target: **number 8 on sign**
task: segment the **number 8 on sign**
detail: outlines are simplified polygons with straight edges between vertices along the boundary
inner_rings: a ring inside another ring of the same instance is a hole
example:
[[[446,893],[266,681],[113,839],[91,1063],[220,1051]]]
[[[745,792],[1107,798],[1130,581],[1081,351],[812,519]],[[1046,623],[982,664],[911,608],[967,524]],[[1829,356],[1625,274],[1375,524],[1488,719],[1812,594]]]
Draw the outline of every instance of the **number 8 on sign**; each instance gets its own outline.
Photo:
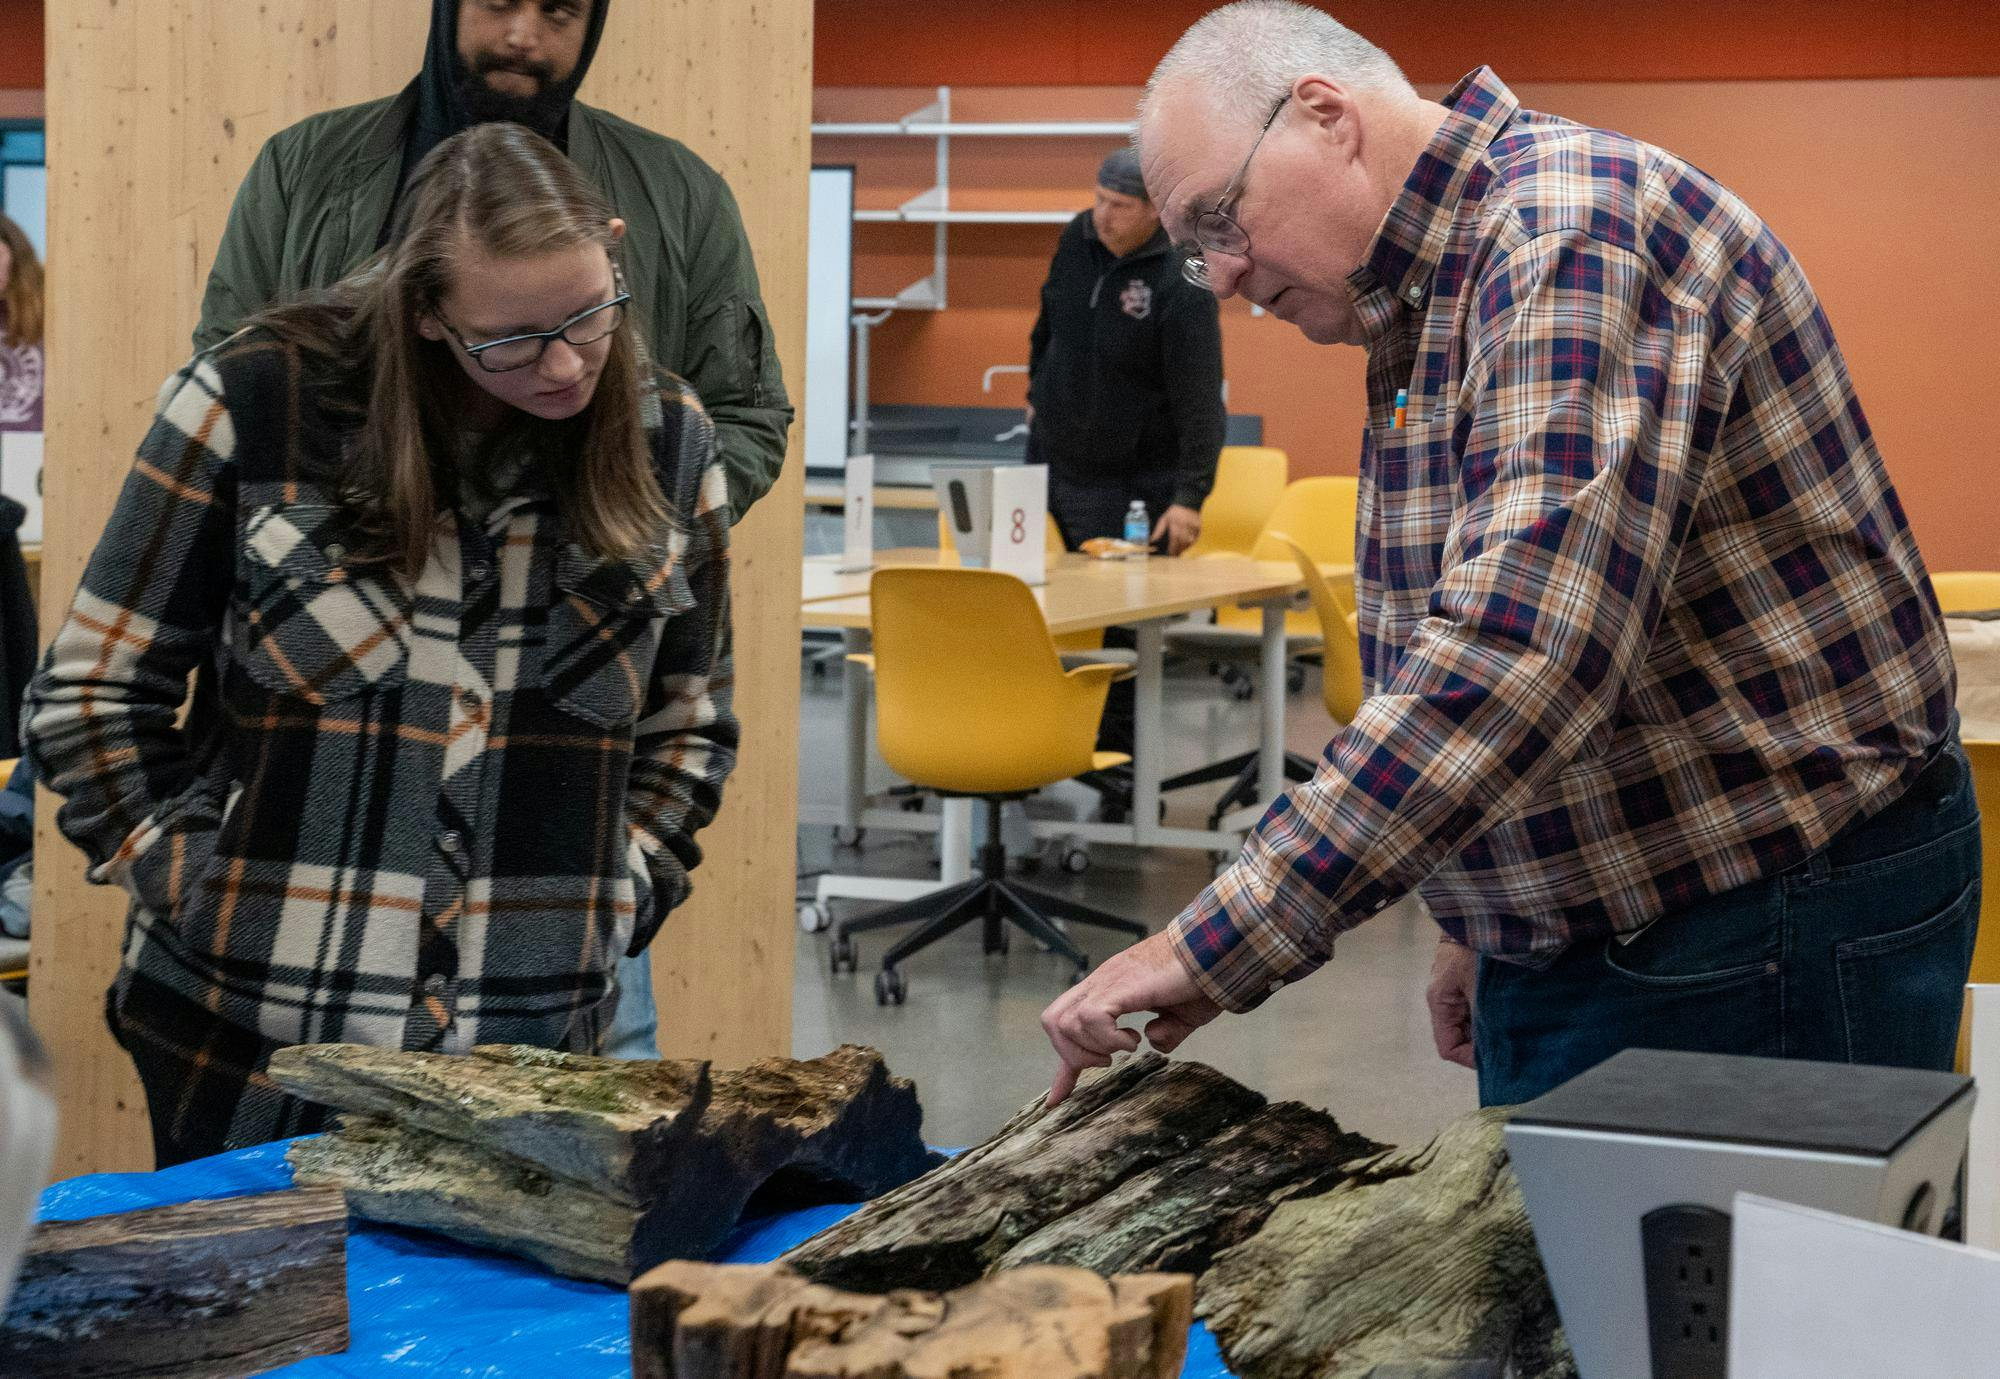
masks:
[[[1021,544],[1025,542],[1026,536],[1025,510],[1017,507],[1012,512],[1012,522],[1011,541],[1015,544]]]

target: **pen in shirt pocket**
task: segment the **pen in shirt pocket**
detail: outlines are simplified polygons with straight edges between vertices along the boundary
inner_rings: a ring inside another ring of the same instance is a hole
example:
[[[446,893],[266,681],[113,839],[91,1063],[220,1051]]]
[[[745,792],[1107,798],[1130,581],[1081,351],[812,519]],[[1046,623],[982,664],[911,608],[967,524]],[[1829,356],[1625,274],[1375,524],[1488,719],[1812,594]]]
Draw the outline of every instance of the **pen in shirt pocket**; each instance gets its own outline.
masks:
[[[1399,389],[1396,394],[1392,429],[1403,429],[1407,424],[1408,389]]]

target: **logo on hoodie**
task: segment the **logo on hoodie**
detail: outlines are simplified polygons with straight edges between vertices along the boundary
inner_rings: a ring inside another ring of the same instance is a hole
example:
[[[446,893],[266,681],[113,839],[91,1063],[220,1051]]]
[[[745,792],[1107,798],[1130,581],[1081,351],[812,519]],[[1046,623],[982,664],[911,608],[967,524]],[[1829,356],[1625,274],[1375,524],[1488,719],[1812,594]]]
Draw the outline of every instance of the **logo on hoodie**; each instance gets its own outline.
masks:
[[[1150,316],[1153,293],[1149,283],[1135,277],[1126,283],[1120,295],[1120,306],[1127,315],[1137,320],[1144,320]]]

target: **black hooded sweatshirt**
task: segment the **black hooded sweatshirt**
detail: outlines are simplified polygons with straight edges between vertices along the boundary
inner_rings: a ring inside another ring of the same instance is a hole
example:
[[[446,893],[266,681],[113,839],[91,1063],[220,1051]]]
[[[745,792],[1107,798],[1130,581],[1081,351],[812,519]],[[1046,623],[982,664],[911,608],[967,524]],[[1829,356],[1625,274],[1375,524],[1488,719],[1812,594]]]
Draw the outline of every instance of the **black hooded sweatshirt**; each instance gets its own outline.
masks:
[[[1218,305],[1214,295],[1182,278],[1182,258],[1162,231],[1121,259],[1098,238],[1088,210],[1065,226],[1042,291],[1040,312],[1031,337],[1029,401],[1035,409],[1033,449],[1051,468],[1051,477],[1072,483],[1124,486],[1172,473],[1172,503],[1198,509],[1211,487],[1225,428]]]
[[[461,0],[435,0],[423,68],[413,83],[418,107],[404,151],[401,183],[406,183],[411,172],[434,147],[479,121],[467,107],[462,86],[469,73],[458,51],[458,18]],[[545,91],[543,100],[550,115],[549,127],[537,129],[567,154],[568,110],[588,73],[601,40],[611,0],[589,0],[584,41],[576,67],[568,77]],[[386,242],[388,225],[382,231]]]

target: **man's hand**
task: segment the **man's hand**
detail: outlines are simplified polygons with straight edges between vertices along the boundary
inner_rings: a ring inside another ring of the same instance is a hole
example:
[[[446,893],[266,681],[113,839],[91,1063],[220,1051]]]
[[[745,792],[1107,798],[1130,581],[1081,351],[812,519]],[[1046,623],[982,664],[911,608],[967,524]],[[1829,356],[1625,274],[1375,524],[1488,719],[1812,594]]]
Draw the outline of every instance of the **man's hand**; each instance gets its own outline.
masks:
[[[1151,535],[1151,542],[1156,545],[1165,537],[1167,544],[1167,554],[1176,557],[1193,544],[1200,534],[1201,520],[1198,509],[1176,504],[1168,507],[1161,516]]]
[[[1476,983],[1477,957],[1469,947],[1447,940],[1438,944],[1426,995],[1437,1052],[1442,1059],[1470,1069],[1475,1069],[1472,1027]]]
[[[1159,1052],[1172,1052],[1194,1030],[1219,1015],[1221,1008],[1203,995],[1173,949],[1173,939],[1165,932],[1153,935],[1114,955],[1046,1008],[1040,1020],[1061,1061],[1045,1105],[1052,1108],[1068,1098],[1083,1068],[1109,1066],[1115,1053],[1134,1051],[1140,1044],[1140,1031],[1118,1026],[1124,1015],[1148,1010],[1156,1014],[1144,1027],[1144,1036]]]

